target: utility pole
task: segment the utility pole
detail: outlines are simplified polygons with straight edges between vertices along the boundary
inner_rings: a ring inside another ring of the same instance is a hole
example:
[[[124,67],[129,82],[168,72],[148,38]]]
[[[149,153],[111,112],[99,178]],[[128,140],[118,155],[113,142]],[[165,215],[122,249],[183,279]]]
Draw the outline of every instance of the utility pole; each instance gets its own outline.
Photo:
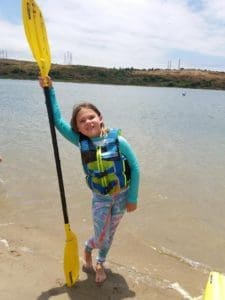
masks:
[[[181,61],[179,57],[178,64],[178,70],[180,70],[181,65]]]
[[[7,59],[8,54],[7,56],[7,50],[5,49],[0,49],[0,58],[3,59]]]
[[[69,65],[73,64],[72,63],[72,53],[69,51],[68,51],[64,53],[64,64]]]
[[[171,70],[172,63],[170,59],[168,62],[167,69],[170,70]]]

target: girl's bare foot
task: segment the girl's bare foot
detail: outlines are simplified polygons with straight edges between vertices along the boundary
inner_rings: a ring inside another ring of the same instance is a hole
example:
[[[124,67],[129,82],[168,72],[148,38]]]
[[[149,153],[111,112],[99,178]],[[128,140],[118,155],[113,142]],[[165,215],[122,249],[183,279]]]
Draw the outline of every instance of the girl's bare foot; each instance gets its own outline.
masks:
[[[84,258],[85,262],[82,268],[83,271],[87,273],[91,273],[95,271],[94,270],[92,262],[92,256],[91,252],[89,252],[85,250],[84,253]]]
[[[106,279],[107,278],[104,267],[102,263],[97,263],[96,266],[96,273],[95,282],[99,284],[103,283]]]

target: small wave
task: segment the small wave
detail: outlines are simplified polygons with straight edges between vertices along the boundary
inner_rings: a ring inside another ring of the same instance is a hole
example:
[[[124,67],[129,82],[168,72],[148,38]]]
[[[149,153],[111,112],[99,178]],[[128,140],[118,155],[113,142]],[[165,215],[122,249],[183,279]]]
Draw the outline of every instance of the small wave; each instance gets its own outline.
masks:
[[[118,263],[114,261],[110,261],[112,265],[116,265],[120,270],[125,269],[128,273],[128,277],[133,280],[133,282],[137,285],[142,284],[146,285],[150,287],[155,287],[159,288],[163,290],[172,289],[176,291],[182,298],[180,299],[189,300],[200,300],[202,299],[202,295],[192,297],[189,292],[182,287],[178,282],[172,282],[167,279],[163,278],[158,278],[153,275],[147,270],[145,270],[146,272],[141,271],[136,268],[136,267],[132,266],[128,266]],[[157,249],[155,248],[151,247],[155,250]]]
[[[171,288],[177,291],[183,298],[183,299],[188,300],[198,300],[202,299],[202,296],[201,295],[197,297],[193,297],[183,288],[182,287],[178,282],[174,282],[176,283],[171,283],[169,286],[169,288]]]
[[[162,247],[158,249],[155,247],[151,246],[152,249],[157,252],[161,254],[166,255],[175,259],[181,262],[183,262],[193,268],[196,269],[203,271],[204,273],[208,273],[211,269],[209,266],[194,260],[190,259],[178,254],[177,253],[170,250],[164,247]]]
[[[8,250],[9,248],[9,244],[7,240],[5,239],[0,239],[0,241]]]
[[[2,223],[1,222],[0,227],[12,225],[15,223],[10,222],[8,223]]]

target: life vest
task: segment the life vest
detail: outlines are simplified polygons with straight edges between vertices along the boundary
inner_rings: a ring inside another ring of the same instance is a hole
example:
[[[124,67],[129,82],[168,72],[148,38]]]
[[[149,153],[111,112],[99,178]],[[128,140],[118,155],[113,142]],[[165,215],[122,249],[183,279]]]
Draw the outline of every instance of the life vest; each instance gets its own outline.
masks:
[[[80,135],[80,145],[81,157],[84,171],[86,175],[86,181],[90,189],[94,192],[99,193],[104,195],[108,194],[112,194],[124,188],[128,187],[130,179],[130,169],[126,157],[120,153],[119,149],[119,145],[118,136],[120,133],[120,129],[110,129],[105,138],[99,142],[94,143],[87,137],[81,134]]]

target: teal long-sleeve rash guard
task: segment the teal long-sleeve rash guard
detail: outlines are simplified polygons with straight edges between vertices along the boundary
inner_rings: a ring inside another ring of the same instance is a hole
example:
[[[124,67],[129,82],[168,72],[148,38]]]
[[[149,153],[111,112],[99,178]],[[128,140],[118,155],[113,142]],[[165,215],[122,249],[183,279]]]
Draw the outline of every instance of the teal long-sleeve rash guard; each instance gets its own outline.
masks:
[[[131,177],[129,189],[128,194],[128,203],[137,203],[138,196],[139,182],[140,173],[139,166],[136,156],[132,148],[126,140],[126,139],[121,136],[118,136],[119,146],[120,153],[124,155],[127,158],[131,173]],[[79,147],[79,134],[74,131],[68,122],[67,122],[62,118],[60,109],[55,94],[53,86],[50,90],[50,100],[54,118],[54,122],[55,126],[58,130],[65,138],[78,147]],[[105,137],[98,137],[91,139],[94,143]]]

